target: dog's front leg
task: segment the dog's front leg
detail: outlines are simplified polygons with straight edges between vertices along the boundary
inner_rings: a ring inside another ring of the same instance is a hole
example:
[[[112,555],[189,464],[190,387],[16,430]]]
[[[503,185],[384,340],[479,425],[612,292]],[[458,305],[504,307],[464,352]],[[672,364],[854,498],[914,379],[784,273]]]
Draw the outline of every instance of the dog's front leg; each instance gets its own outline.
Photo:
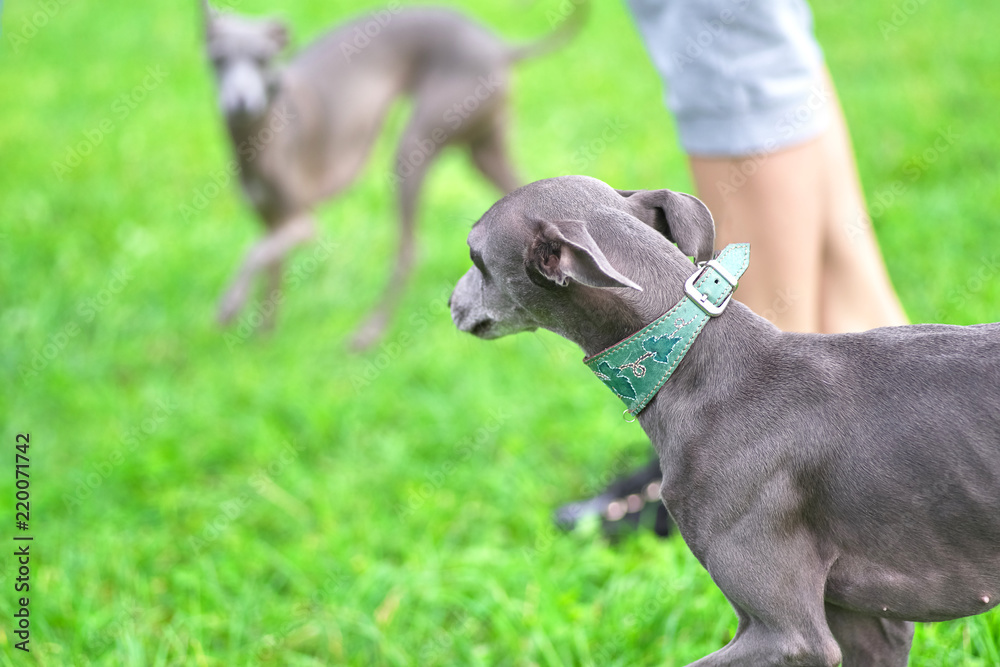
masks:
[[[231,321],[247,301],[254,276],[267,267],[280,263],[292,249],[313,237],[315,233],[315,224],[311,214],[302,214],[274,227],[265,238],[258,242],[251,248],[237,274],[220,301],[218,316],[220,323],[225,324]]]
[[[843,655],[843,667],[906,667],[914,631],[914,624],[910,622],[880,618],[861,614],[827,604],[826,609],[828,624],[838,642]]]
[[[709,548],[701,550],[706,568],[736,610],[739,620],[738,629],[733,639],[722,649],[694,663],[690,667],[753,667],[788,666],[833,667],[841,663],[841,652],[826,620],[823,597],[828,564],[820,559],[812,537],[804,527],[790,527],[779,515],[762,512],[749,514],[720,534],[713,535]]]
[[[267,278],[261,298],[266,307],[262,311],[263,318],[260,327],[262,331],[269,332],[274,328],[277,312],[277,305],[282,297],[281,292],[283,268],[283,261],[279,259],[267,266]]]

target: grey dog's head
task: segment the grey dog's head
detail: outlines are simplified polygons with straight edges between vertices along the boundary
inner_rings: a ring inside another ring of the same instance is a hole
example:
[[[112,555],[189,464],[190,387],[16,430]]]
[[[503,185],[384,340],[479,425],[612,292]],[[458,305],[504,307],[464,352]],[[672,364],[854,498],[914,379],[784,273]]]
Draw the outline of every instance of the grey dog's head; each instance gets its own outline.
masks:
[[[459,329],[487,339],[545,327],[587,348],[590,342],[630,335],[663,308],[693,269],[688,256],[701,261],[710,259],[714,242],[714,224],[707,208],[693,196],[666,190],[644,191],[618,191],[598,180],[583,176],[566,176],[539,181],[520,188],[497,202],[475,225],[467,238],[473,265],[458,283],[451,299],[452,318]]]
[[[217,79],[220,107],[228,119],[247,122],[260,118],[266,111],[276,89],[279,74],[274,61],[288,44],[288,28],[276,19],[253,19],[206,9],[206,32],[207,50]]]

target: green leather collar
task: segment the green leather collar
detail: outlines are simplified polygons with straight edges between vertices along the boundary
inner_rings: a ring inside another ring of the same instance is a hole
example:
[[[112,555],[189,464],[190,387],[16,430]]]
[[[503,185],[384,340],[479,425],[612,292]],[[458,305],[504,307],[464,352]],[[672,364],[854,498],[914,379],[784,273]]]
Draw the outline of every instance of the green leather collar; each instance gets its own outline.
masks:
[[[597,355],[584,359],[584,363],[626,404],[626,412],[634,416],[643,410],[656,393],[671,376],[709,319],[721,315],[731,299],[741,277],[749,265],[749,244],[730,244],[713,260],[699,264],[697,271],[685,282],[685,295],[679,303],[646,327]]]

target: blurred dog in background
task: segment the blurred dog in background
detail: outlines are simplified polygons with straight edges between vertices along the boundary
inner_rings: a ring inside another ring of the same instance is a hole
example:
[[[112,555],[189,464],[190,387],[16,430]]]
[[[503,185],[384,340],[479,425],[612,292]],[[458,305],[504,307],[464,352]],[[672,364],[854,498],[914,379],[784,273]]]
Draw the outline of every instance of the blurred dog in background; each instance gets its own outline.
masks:
[[[376,341],[386,326],[411,271],[414,259],[415,211],[419,190],[428,168],[446,144],[464,144],[469,148],[474,165],[504,194],[521,184],[509,158],[507,143],[507,105],[510,65],[522,59],[544,53],[565,44],[580,28],[585,13],[576,8],[550,35],[522,47],[509,46],[483,27],[455,11],[435,8],[402,8],[395,2],[383,10],[355,19],[321,37],[282,66],[275,61],[290,41],[286,25],[274,19],[254,19],[216,11],[204,3],[207,49],[218,85],[219,101],[237,157],[242,188],[264,222],[267,235],[252,246],[219,303],[218,318],[222,324],[230,322],[247,302],[255,275],[267,271],[267,295],[280,290],[283,261],[291,250],[315,235],[314,205],[339,193],[355,179],[364,164],[391,103],[403,94],[412,97],[412,114],[397,147],[393,180],[398,188],[400,240],[392,275],[377,305],[353,336],[352,347],[361,350]]]

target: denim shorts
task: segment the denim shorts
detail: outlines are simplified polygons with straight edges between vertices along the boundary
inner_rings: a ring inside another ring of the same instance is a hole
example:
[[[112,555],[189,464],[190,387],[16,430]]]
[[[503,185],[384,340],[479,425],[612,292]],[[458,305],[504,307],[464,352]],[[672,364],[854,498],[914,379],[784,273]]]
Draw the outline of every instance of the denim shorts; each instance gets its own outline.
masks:
[[[823,54],[813,34],[811,12],[804,0],[629,0],[630,9],[652,59],[666,86],[666,104],[675,116],[680,141],[687,154],[702,156],[745,156],[776,151],[814,138],[828,126],[832,102],[825,87]]]

